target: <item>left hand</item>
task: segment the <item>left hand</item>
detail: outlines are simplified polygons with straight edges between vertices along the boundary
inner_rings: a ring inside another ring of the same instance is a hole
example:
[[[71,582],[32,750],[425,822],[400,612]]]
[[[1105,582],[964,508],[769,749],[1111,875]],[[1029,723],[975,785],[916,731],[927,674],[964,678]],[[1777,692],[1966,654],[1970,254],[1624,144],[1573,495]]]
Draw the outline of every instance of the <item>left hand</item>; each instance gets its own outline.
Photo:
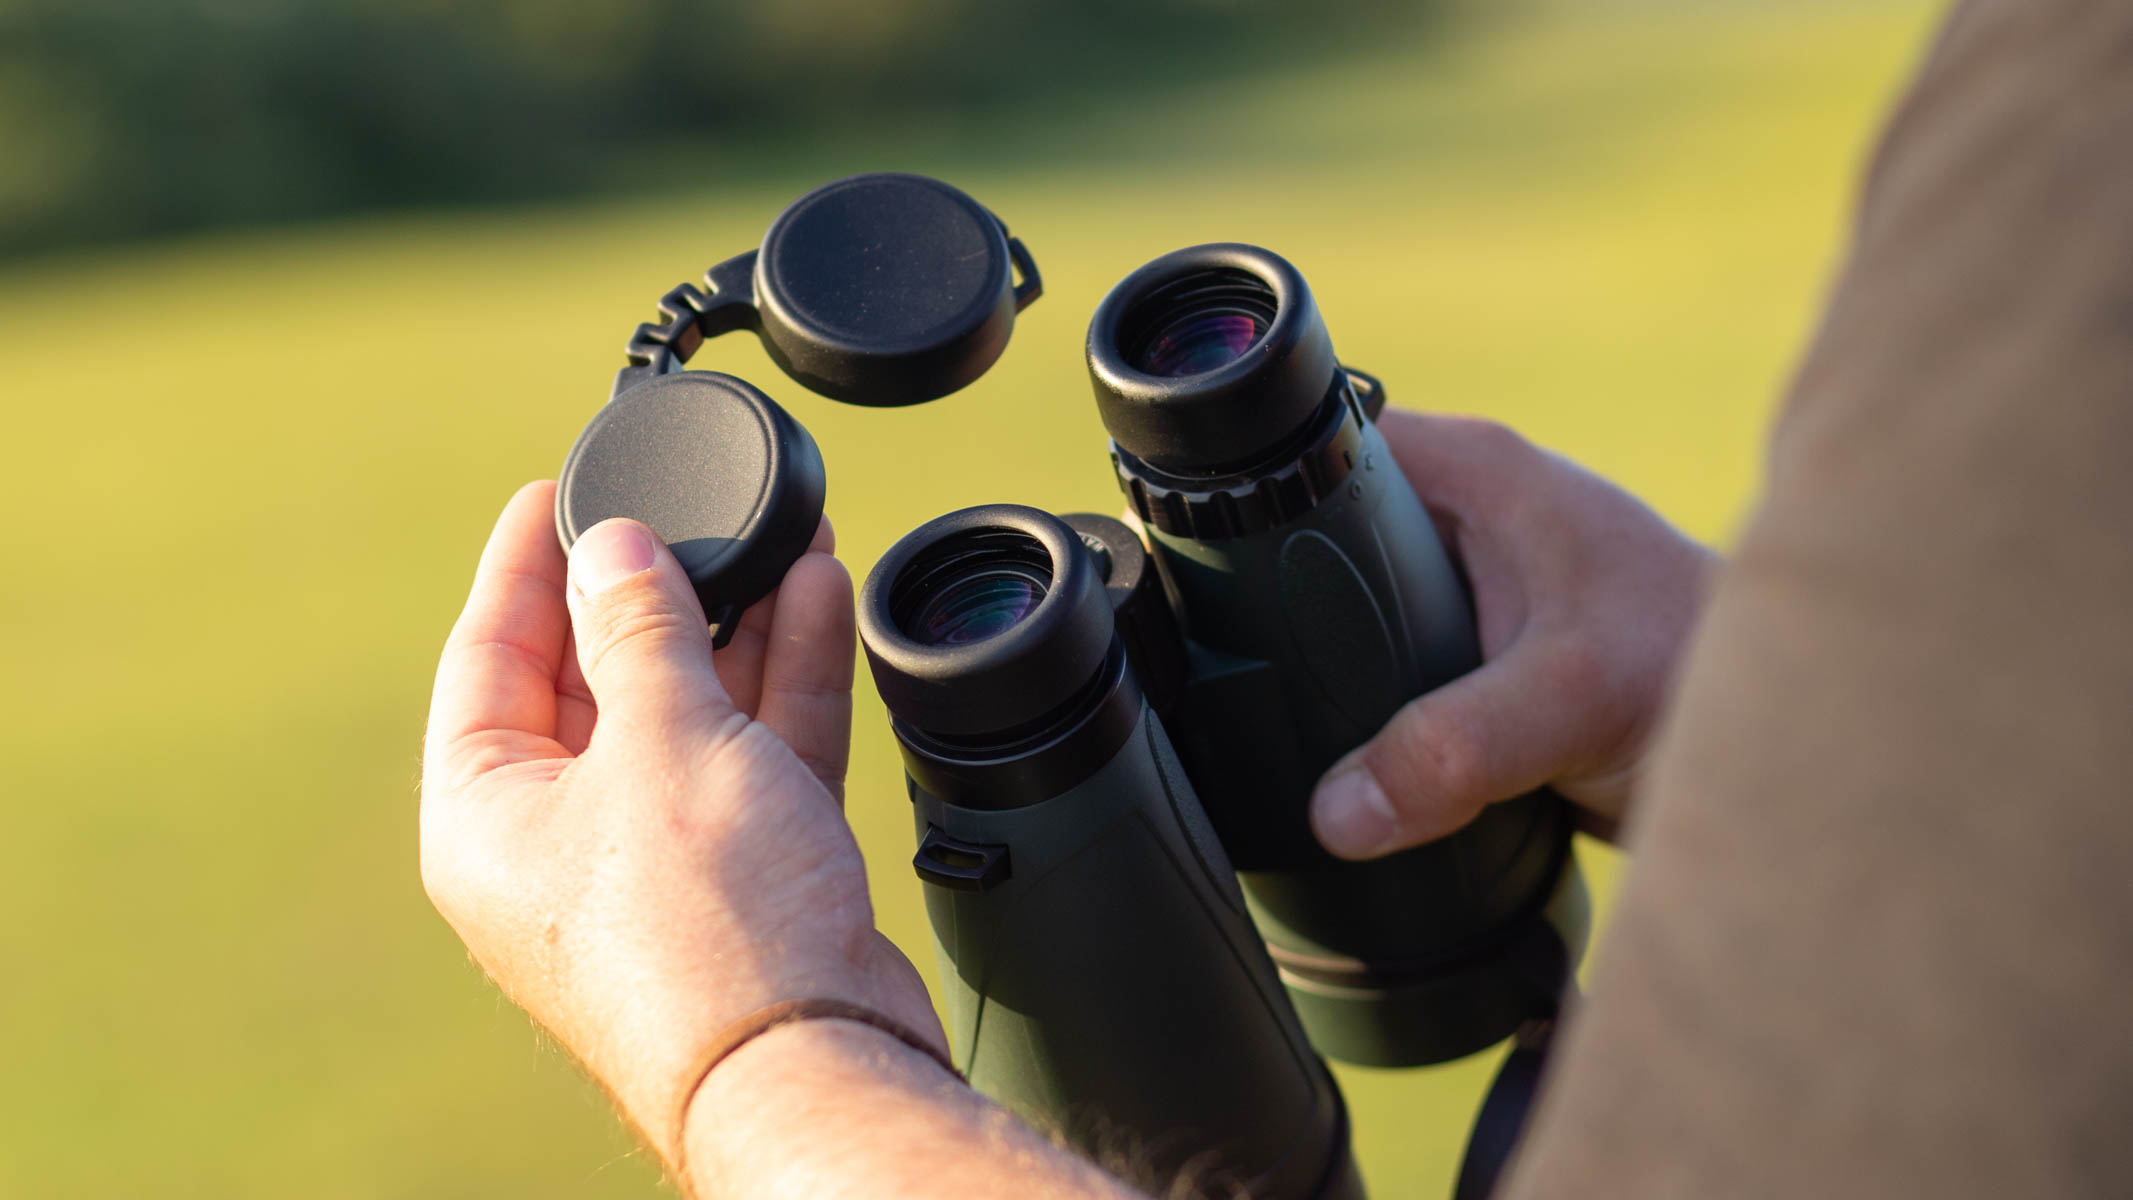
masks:
[[[1379,423],[1391,450],[1471,584],[1483,665],[1403,706],[1375,736],[1333,765],[1316,789],[1310,816],[1324,847],[1343,858],[1368,859],[1428,842],[1462,828],[1490,804],[1548,785],[1574,805],[1585,829],[1611,839],[1626,815],[1675,672],[1719,560],[1626,491],[1492,422],[1387,409]]]

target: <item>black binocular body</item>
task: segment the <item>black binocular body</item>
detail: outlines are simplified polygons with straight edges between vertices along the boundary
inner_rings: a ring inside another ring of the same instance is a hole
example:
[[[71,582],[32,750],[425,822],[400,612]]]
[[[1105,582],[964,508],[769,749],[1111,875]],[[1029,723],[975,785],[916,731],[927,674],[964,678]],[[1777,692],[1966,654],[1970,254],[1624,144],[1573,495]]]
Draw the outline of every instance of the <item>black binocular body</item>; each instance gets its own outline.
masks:
[[[1471,1145],[1459,1195],[1483,1195],[1517,1132],[1546,1030],[1586,939],[1587,914],[1565,804],[1546,791],[1492,805],[1458,834],[1365,864],[1334,859],[1313,838],[1307,806],[1319,777],[1410,700],[1480,664],[1473,611],[1457,568],[1376,426],[1385,389],[1339,362],[1308,286],[1283,258],[1249,245],[1191,247],[1147,264],[1111,291],[1091,320],[1086,356],[1115,474],[1135,521],[993,504],[929,521],[885,553],[860,591],[859,632],[902,752],[955,1054],[976,1086],[1121,1170],[1274,1200],[1361,1196],[1342,1097],[1321,1055],[1387,1068],[1445,1061],[1521,1034]],[[1016,313],[1042,293],[1035,262],[994,213],[937,179],[885,174],[842,179],[802,196],[773,222],[762,244],[671,290],[631,338],[609,402],[586,426],[560,474],[555,520],[564,547],[600,519],[644,520],[675,550],[721,643],[807,546],[826,495],[823,462],[807,430],[746,380],[682,367],[707,339],[748,329],[791,378],[843,402],[895,407],[946,395],[979,377],[1005,348]]]
[[[1542,792],[1494,805],[1454,836],[1365,864],[1334,859],[1314,840],[1307,803],[1321,774],[1414,697],[1480,664],[1473,613],[1460,576],[1374,422],[1384,394],[1376,379],[1340,366],[1304,279],[1285,261],[1253,246],[1207,245],[1168,255],[1128,277],[1096,311],[1087,354],[1115,471],[1139,530],[1112,518],[989,505],[941,517],[907,536],[878,563],[861,594],[859,629],[906,762],[924,882],[958,1051],[976,1085],[1101,1153],[1105,1138],[1128,1133],[1157,1170],[1208,1153],[1254,1197],[1358,1195],[1338,1092],[1316,1054],[1388,1068],[1444,1061],[1480,1050],[1553,1013],[1586,934],[1585,895],[1570,854],[1571,821],[1561,799]]]

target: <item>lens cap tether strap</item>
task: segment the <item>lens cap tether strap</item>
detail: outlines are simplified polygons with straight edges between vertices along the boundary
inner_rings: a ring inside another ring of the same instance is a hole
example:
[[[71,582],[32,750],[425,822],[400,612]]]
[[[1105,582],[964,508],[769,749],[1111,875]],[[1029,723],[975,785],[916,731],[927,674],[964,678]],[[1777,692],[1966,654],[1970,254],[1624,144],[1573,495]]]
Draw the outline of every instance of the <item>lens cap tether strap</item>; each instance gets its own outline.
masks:
[[[670,545],[691,579],[721,647],[743,611],[774,588],[811,542],[821,514],[827,484],[821,456],[809,432],[764,393],[736,376],[682,369],[706,339],[751,329],[787,375],[820,394],[848,403],[884,407],[922,403],[954,392],[981,376],[1006,348],[1016,314],[1042,292],[1035,263],[998,218],[956,188],[916,174],[872,174],[839,180],[800,197],[773,222],[760,247],[706,270],[703,289],[684,282],[661,297],[660,320],[636,327],[608,403],[584,429],[561,470],[556,505],[557,532],[566,551],[586,528],[617,515],[642,521]]]

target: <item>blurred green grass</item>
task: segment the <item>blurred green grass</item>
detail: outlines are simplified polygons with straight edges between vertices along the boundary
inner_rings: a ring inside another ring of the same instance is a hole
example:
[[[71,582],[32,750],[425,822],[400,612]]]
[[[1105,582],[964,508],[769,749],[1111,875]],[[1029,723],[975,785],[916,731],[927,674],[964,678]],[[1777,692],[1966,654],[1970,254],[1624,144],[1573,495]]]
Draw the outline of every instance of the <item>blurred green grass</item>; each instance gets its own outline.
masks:
[[[1926,5],[1886,3],[1515,5],[1298,71],[1272,63],[1141,112],[1116,99],[1017,122],[995,117],[795,153],[759,175],[624,205],[401,218],[71,255],[0,269],[0,386],[15,426],[1,487],[7,689],[0,696],[0,784],[9,824],[0,851],[0,1196],[648,1196],[659,1186],[588,1084],[481,980],[422,898],[414,857],[415,758],[432,663],[494,512],[521,480],[549,474],[607,387],[623,336],[668,286],[753,243],[782,203],[822,178],[883,167],[940,173],[996,208],[1035,251],[1048,284],[998,368],[964,393],[913,411],[842,408],[783,382],[754,345],[716,343],[702,363],[757,379],[811,427],[827,456],[841,554],[858,575],[901,532],[954,506],[1008,499],[1065,511],[1116,506],[1078,357],[1083,323],[1107,285],[1150,256],[1195,241],[1241,238],[1278,248],[1311,278],[1343,356],[1387,379],[1395,404],[1490,414],[1624,482],[1697,536],[1724,542],[1755,491],[1761,435],[1830,270],[1865,140],[1927,30]],[[1490,1062],[1398,1074],[1344,1070],[1365,1171],[1379,1196],[1445,1195]],[[895,759],[878,704],[862,682],[850,800],[884,927],[931,973]],[[1617,867],[1611,851],[1585,846],[1603,900]]]

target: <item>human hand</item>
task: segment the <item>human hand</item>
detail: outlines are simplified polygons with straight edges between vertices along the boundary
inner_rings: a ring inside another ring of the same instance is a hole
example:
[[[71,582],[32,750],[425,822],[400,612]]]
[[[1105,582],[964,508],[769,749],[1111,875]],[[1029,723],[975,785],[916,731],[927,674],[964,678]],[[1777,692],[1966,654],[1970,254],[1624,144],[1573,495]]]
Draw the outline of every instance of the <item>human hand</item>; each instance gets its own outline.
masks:
[[[677,561],[645,527],[616,519],[587,530],[566,562],[552,526],[553,483],[535,483],[510,500],[482,557],[469,601],[442,654],[426,740],[420,821],[422,878],[432,900],[494,981],[584,1062],[663,1156],[677,1160],[686,1108],[710,1041],[732,1021],[778,1000],[825,996],[868,1006],[945,1043],[919,974],[875,928],[860,853],[841,812],[855,650],[851,580],[833,556],[827,524],[778,590],[745,613],[729,646],[713,655],[702,609]]]
[[[1622,819],[1676,665],[1700,611],[1707,580],[1718,560],[1623,489],[1489,421],[1387,410],[1379,423],[1390,448],[1468,577],[1478,618],[1484,666],[1405,705],[1376,736],[1329,768],[1312,799],[1311,820],[1322,845],[1344,858],[1370,858],[1442,837],[1471,821],[1485,806],[1548,785],[1577,805],[1585,828],[1611,838]]]

